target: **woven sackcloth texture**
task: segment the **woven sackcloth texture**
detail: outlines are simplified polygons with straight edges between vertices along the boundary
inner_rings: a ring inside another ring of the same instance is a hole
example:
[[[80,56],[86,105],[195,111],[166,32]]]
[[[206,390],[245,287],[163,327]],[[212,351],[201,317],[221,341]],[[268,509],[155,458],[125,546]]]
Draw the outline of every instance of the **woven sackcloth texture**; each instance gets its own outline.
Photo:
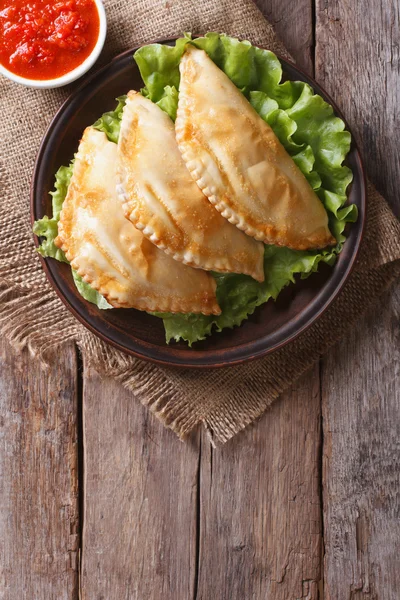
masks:
[[[170,370],[131,358],[105,344],[89,332],[72,317],[48,284],[33,244],[29,214],[29,189],[34,161],[42,137],[53,116],[73,87],[44,91],[24,89],[2,78],[0,92],[1,96],[0,133],[1,137],[0,258],[0,328],[16,348],[29,347],[32,355],[43,358],[48,350],[72,339],[78,344],[86,364],[109,376],[115,377],[182,438],[202,421],[220,442],[225,441],[262,414],[278,395],[302,374],[339,338],[344,335],[354,321],[390,284],[400,273],[400,226],[385,201],[369,183],[368,193],[368,215],[366,233],[358,262],[345,289],[319,321],[293,342],[268,357],[245,365],[214,371]],[[195,3],[190,0],[112,0],[105,2],[108,19],[107,43],[100,62],[105,63],[116,54],[136,45],[177,35],[184,31],[203,33],[207,31],[222,31],[270,48],[284,56],[289,56],[268,24],[251,0],[204,0]]]

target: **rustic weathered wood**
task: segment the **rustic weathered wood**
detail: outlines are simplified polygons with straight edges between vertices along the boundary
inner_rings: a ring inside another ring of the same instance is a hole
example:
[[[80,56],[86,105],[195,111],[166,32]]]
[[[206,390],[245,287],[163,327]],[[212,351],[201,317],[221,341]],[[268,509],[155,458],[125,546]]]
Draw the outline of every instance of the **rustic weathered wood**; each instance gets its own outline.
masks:
[[[398,139],[400,132],[399,105],[400,94],[399,59],[400,2],[386,0],[378,3],[373,0],[343,2],[332,0],[317,0],[316,19],[316,39],[315,58],[316,78],[337,101],[357,138],[364,146],[364,160],[369,176],[390,203],[396,214],[400,216],[400,200],[398,188],[400,177],[400,157]]]
[[[319,490],[320,408],[318,366],[276,403],[259,421],[221,449],[213,450],[204,434],[202,440],[200,483],[201,494],[199,539],[200,543],[197,599],[270,600],[317,600],[320,577],[321,539],[321,516]]]
[[[85,498],[82,561],[81,600],[184,600],[193,598],[196,563],[196,522],[199,458],[197,437],[187,444],[181,443],[171,431],[165,429],[158,420],[129,393],[113,380],[102,378],[91,370],[86,370],[84,388],[84,488]]]
[[[324,440],[325,600],[347,599],[356,600],[398,600],[400,596],[399,553],[400,527],[400,454],[399,449],[400,427],[399,330],[400,292],[398,288],[382,298],[376,311],[355,327],[348,338],[323,360],[322,377]],[[397,139],[399,134],[398,106],[400,101],[399,69],[399,4],[395,2],[337,2],[333,0],[317,0],[316,77],[337,100],[359,141],[363,143],[365,164],[368,172],[399,215],[400,209],[398,187],[400,164]]]
[[[311,74],[313,73],[313,53],[314,39],[313,16],[313,0],[254,0],[265,16],[274,27],[280,39],[284,42],[287,49],[295,59],[297,64]]]
[[[320,575],[321,533],[319,491],[320,402],[317,369],[302,380],[299,386],[281,399],[261,421],[221,449],[213,450],[207,435],[203,433],[199,454],[198,437],[183,445],[128,393],[112,380],[100,378],[94,371],[87,372],[84,393],[85,499],[82,559],[82,599],[132,600],[137,598],[172,600],[176,599],[245,598],[283,600],[298,598],[317,600]]]
[[[72,344],[64,349],[60,360],[58,352],[54,352],[48,372],[43,372],[37,363],[30,358],[27,351],[17,354],[5,342],[0,339],[0,599],[8,600],[78,600],[78,550],[79,543],[78,520],[77,439],[76,417],[77,407],[76,353]]]
[[[397,293],[382,298],[381,306],[352,333],[345,343],[341,344],[325,359],[323,372],[324,472],[325,579],[325,600],[347,599],[356,600],[397,600],[400,596],[399,547],[400,533],[400,424],[399,411],[400,389],[399,367],[400,361],[400,340],[398,323],[400,303],[399,289]]]

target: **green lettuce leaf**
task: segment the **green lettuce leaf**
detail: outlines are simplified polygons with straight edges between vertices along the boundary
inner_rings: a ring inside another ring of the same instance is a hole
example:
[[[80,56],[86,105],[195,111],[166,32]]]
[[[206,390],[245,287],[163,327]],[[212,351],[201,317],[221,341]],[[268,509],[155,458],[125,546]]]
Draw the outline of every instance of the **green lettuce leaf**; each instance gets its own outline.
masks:
[[[316,271],[321,262],[333,265],[345,241],[344,230],[347,223],[357,220],[357,209],[355,205],[346,206],[346,190],[352,179],[351,170],[342,164],[350,148],[351,139],[342,120],[335,116],[331,107],[305,83],[288,81],[282,83],[282,68],[279,60],[272,52],[253,47],[250,43],[221,34],[211,33],[193,40],[189,34],[178,40],[174,47],[154,44],[140,48],[134,56],[145,84],[142,93],[158,104],[174,121],[179,95],[179,61],[188,43],[205,50],[212,60],[223,70],[246,97],[261,117],[268,123],[318,195],[328,212],[330,229],[337,240],[336,248],[319,251],[299,251],[265,245],[265,282],[259,283],[246,275],[214,275],[217,281],[217,297],[223,313],[219,316],[156,314],[164,320],[167,341],[184,339],[191,344],[206,337],[215,329],[219,331],[239,325],[259,306],[271,298],[275,300],[285,286],[295,281],[295,275],[305,278]]]
[[[235,38],[212,32],[203,37],[194,39],[188,34],[177,40],[175,46],[169,46],[161,44],[153,44],[142,47],[135,52],[134,58],[137,64],[146,87],[146,94],[152,101],[157,102],[165,95],[165,89],[169,86],[174,86],[178,91],[180,78],[179,69],[179,63],[188,43],[205,50],[212,60],[228,75],[235,85],[247,95],[253,90],[263,91],[278,102],[280,108],[287,108],[292,106],[301,93],[302,87],[301,82],[287,81],[281,85],[282,69],[280,62],[274,53],[254,47],[247,41],[240,41]]]
[[[118,97],[117,100],[118,104],[114,111],[110,111],[103,114],[93,125],[93,127],[105,133],[110,141],[117,143],[119,136],[123,110],[126,102],[126,95]]]
[[[163,96],[156,104],[169,115],[174,122],[176,120],[176,116],[178,101],[178,93],[177,89],[173,86],[166,86],[165,90],[165,94]]]
[[[154,44],[145,46],[137,51],[134,56],[136,62],[139,68],[147,89],[148,95],[153,102],[157,102],[165,95],[167,86],[178,89],[180,77],[179,74],[179,61],[185,49],[186,43],[192,39],[190,35],[185,34],[184,38],[177,40],[175,46],[168,46],[160,44]],[[150,52],[145,49],[151,48]]]
[[[190,346],[195,342],[203,339],[212,332],[214,325],[217,331],[238,326],[252,314],[257,307],[271,299],[275,300],[284,287],[295,282],[295,275],[299,275],[304,278],[317,270],[320,262],[324,262],[331,265],[335,263],[336,255],[334,251],[326,251],[319,253],[308,251],[297,251],[266,244],[264,258],[265,281],[261,284],[248,276],[232,274],[214,274],[217,281],[217,298],[222,311],[221,315],[215,316],[156,313],[156,316],[163,318],[167,341],[184,339]]]
[[[33,232],[38,236],[42,238],[41,244],[37,250],[43,257],[51,257],[62,262],[68,262],[63,251],[53,243],[58,234],[58,222],[63,202],[66,196],[72,173],[74,160],[68,167],[62,165],[57,172],[55,178],[55,190],[50,193],[52,197],[52,218],[45,216],[41,219],[35,222],[33,228]]]
[[[84,299],[96,305],[101,309],[109,309],[113,308],[100,293],[83,280],[81,276],[72,268],[72,273],[75,284],[79,292]]]

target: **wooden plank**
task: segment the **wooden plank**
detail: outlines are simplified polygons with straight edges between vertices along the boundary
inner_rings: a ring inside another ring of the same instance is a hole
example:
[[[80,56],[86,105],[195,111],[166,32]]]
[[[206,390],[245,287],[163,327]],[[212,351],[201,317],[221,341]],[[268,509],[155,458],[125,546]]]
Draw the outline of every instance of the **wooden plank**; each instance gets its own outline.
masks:
[[[349,338],[327,357],[323,371],[324,478],[325,570],[325,600],[344,598],[354,600],[398,600],[400,593],[399,551],[400,529],[399,509],[400,471],[400,421],[399,416],[400,382],[399,374],[400,350],[398,321],[400,305],[400,289],[395,293],[386,295],[377,310],[358,327],[353,330]]]
[[[46,372],[41,370],[37,362],[31,359],[27,351],[16,354],[6,342],[0,340],[0,589],[0,599],[5,600],[76,600],[78,596],[78,503],[76,414],[77,410],[77,372],[75,348],[71,345],[62,350],[62,360],[57,352],[52,356],[50,369]]]
[[[313,19],[313,0],[277,0],[255,0],[255,2],[264,15],[274,27],[277,34],[284,43],[287,49],[295,59],[297,64],[311,74],[313,73],[314,36]]]
[[[300,599],[317,600],[320,576],[321,540],[321,516],[319,490],[320,412],[318,366],[273,405],[260,421],[222,448],[215,451],[203,435],[200,481],[201,485],[200,538],[198,589],[197,600],[221,599],[284,600]]]
[[[197,600],[207,600],[214,598],[265,600],[318,599],[321,575],[321,537],[319,468],[320,430],[320,406],[319,369],[318,365],[282,397],[260,421],[223,447],[214,451],[207,438],[203,433],[200,480],[201,498],[199,521],[199,555]],[[301,66],[312,73],[313,39],[312,14],[312,1],[302,0],[294,3],[289,0],[260,0],[256,3],[274,25],[278,34]]]
[[[85,495],[81,587],[82,600],[189,599],[193,597],[196,561],[196,517],[199,459],[197,437],[184,445],[128,392],[113,380],[102,378],[92,370],[86,370],[84,386],[84,491]]]
[[[369,176],[390,203],[396,214],[400,216],[400,200],[397,183],[400,179],[400,152],[398,138],[400,134],[399,105],[400,94],[399,71],[399,56],[400,2],[376,2],[372,0],[349,2],[338,2],[334,0],[316,0],[316,41],[315,58],[316,78],[335,99],[345,115],[356,138],[364,147],[363,159]]]
[[[397,600],[400,596],[400,579],[398,566],[400,530],[399,511],[400,464],[399,451],[400,425],[398,407],[400,396],[399,363],[400,358],[398,317],[400,310],[400,291],[398,287],[380,300],[379,306],[372,315],[357,325],[346,340],[324,360],[322,369],[324,449],[325,599],[348,598],[355,600]],[[398,74],[399,47],[398,43],[399,3],[375,3],[370,0],[366,2],[338,3],[333,0],[317,0],[316,77],[337,100],[357,137],[365,147],[364,158],[368,172],[399,215],[400,211],[397,183],[400,177],[400,164],[397,140],[399,131],[398,112],[400,93]]]

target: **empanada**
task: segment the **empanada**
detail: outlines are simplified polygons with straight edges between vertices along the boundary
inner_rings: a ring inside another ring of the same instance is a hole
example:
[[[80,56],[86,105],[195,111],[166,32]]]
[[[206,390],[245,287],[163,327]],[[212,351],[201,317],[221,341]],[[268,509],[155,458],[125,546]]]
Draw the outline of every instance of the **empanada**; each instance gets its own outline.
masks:
[[[197,186],[184,163],[176,141],[174,124],[167,114],[155,104],[136,92],[130,92],[124,109],[118,146],[117,189],[126,216],[148,239],[175,259],[197,268],[222,272],[245,273],[260,281],[264,280],[263,260],[264,246],[237,229],[219,214]]]
[[[59,232],[56,243],[65,253],[72,266],[84,280],[103,295],[112,306],[164,312],[217,314],[221,312],[216,300],[216,284],[214,278],[207,272],[189,267],[172,259],[146,239],[124,216],[116,191],[117,145],[107,140],[105,134],[89,127],[85,131],[76,156],[73,173],[61,214],[58,228]]]
[[[321,248],[336,243],[328,227],[328,216],[321,202],[299,169],[280,143],[270,126],[259,116],[241,92],[215,64],[204,51],[189,45],[181,60],[180,67],[181,75],[176,130],[178,144],[187,167],[202,191],[223,216],[249,235],[268,244],[285,246],[295,249]]]

